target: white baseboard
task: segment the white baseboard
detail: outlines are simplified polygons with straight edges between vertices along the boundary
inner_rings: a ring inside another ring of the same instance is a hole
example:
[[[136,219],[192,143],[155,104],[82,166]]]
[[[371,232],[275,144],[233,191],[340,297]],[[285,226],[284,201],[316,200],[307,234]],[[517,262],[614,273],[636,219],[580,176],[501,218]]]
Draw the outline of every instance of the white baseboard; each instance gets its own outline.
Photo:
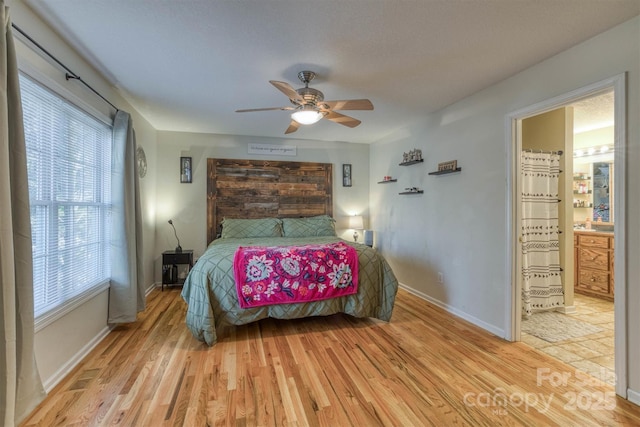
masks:
[[[157,287],[161,287],[161,282],[154,282],[146,289],[145,296],[147,296],[155,289],[157,289]]]
[[[98,333],[93,339],[84,346],[58,370],[50,377],[44,380],[43,383],[45,390],[48,393],[62,380],[98,345],[110,332],[111,330],[107,325],[105,328]]]
[[[627,388],[627,397],[629,401],[635,404],[640,406],[640,392]]]
[[[565,307],[560,307],[555,310],[557,311],[564,314],[575,314],[577,311],[575,306],[563,306]]]
[[[474,317],[428,295],[409,287],[403,283],[399,283],[399,287],[414,295],[431,303],[441,308],[449,313],[461,318],[501,338],[505,338],[505,333],[504,329],[499,328]]]

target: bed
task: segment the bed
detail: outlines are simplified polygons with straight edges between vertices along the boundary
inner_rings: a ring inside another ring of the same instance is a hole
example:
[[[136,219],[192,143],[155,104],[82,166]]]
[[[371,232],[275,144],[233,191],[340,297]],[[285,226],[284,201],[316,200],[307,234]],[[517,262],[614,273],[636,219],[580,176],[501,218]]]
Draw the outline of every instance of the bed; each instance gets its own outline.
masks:
[[[210,241],[206,250],[188,274],[181,294],[187,305],[186,324],[195,338],[211,346],[217,342],[217,330],[226,325],[241,325],[267,318],[291,319],[342,313],[362,318],[370,317],[389,322],[393,309],[398,283],[389,265],[376,250],[365,245],[346,241],[335,236],[335,222],[331,215],[331,165],[300,162],[273,162],[240,160],[208,159],[208,208],[207,235]],[[352,293],[331,298],[297,303],[281,302],[243,308],[241,287],[236,285],[238,270],[234,271],[234,258],[243,250],[295,250],[314,247],[341,248],[354,255],[357,287]],[[258,217],[255,206],[268,207],[274,216]]]

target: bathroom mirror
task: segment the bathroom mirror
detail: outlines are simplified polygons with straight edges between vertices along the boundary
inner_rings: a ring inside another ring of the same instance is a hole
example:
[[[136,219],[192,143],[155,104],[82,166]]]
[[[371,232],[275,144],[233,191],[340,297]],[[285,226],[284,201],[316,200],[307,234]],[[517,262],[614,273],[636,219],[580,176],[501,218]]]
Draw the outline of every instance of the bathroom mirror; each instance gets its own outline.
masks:
[[[593,213],[592,220],[598,222],[613,223],[613,216],[612,212],[613,202],[612,198],[613,196],[612,188],[613,180],[613,163],[605,162],[597,162],[592,164],[593,175]]]
[[[574,226],[580,229],[585,227],[587,219],[594,224],[601,224],[598,228],[608,232],[613,227],[614,219],[614,194],[613,181],[614,172],[613,153],[609,152],[605,154],[590,156],[574,157],[573,166],[573,208]]]

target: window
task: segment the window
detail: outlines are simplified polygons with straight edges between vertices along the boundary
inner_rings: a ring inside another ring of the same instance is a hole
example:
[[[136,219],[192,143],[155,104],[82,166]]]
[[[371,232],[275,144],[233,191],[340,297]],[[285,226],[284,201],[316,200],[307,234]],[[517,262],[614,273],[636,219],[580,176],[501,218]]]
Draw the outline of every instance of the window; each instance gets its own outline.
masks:
[[[110,127],[22,73],[20,77],[27,153],[28,182],[31,210],[35,311],[36,318],[61,310],[88,293],[108,283],[110,275],[109,230],[112,131]]]

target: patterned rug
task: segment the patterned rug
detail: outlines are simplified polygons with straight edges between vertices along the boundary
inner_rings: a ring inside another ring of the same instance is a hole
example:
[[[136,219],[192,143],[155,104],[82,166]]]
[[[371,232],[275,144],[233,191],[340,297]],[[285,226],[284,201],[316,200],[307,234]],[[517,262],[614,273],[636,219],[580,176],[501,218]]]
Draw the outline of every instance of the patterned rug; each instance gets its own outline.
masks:
[[[596,333],[601,332],[603,329],[599,327],[576,319],[568,315],[556,312],[543,312],[534,314],[528,319],[523,319],[521,323],[521,331],[549,342],[553,343]]]

